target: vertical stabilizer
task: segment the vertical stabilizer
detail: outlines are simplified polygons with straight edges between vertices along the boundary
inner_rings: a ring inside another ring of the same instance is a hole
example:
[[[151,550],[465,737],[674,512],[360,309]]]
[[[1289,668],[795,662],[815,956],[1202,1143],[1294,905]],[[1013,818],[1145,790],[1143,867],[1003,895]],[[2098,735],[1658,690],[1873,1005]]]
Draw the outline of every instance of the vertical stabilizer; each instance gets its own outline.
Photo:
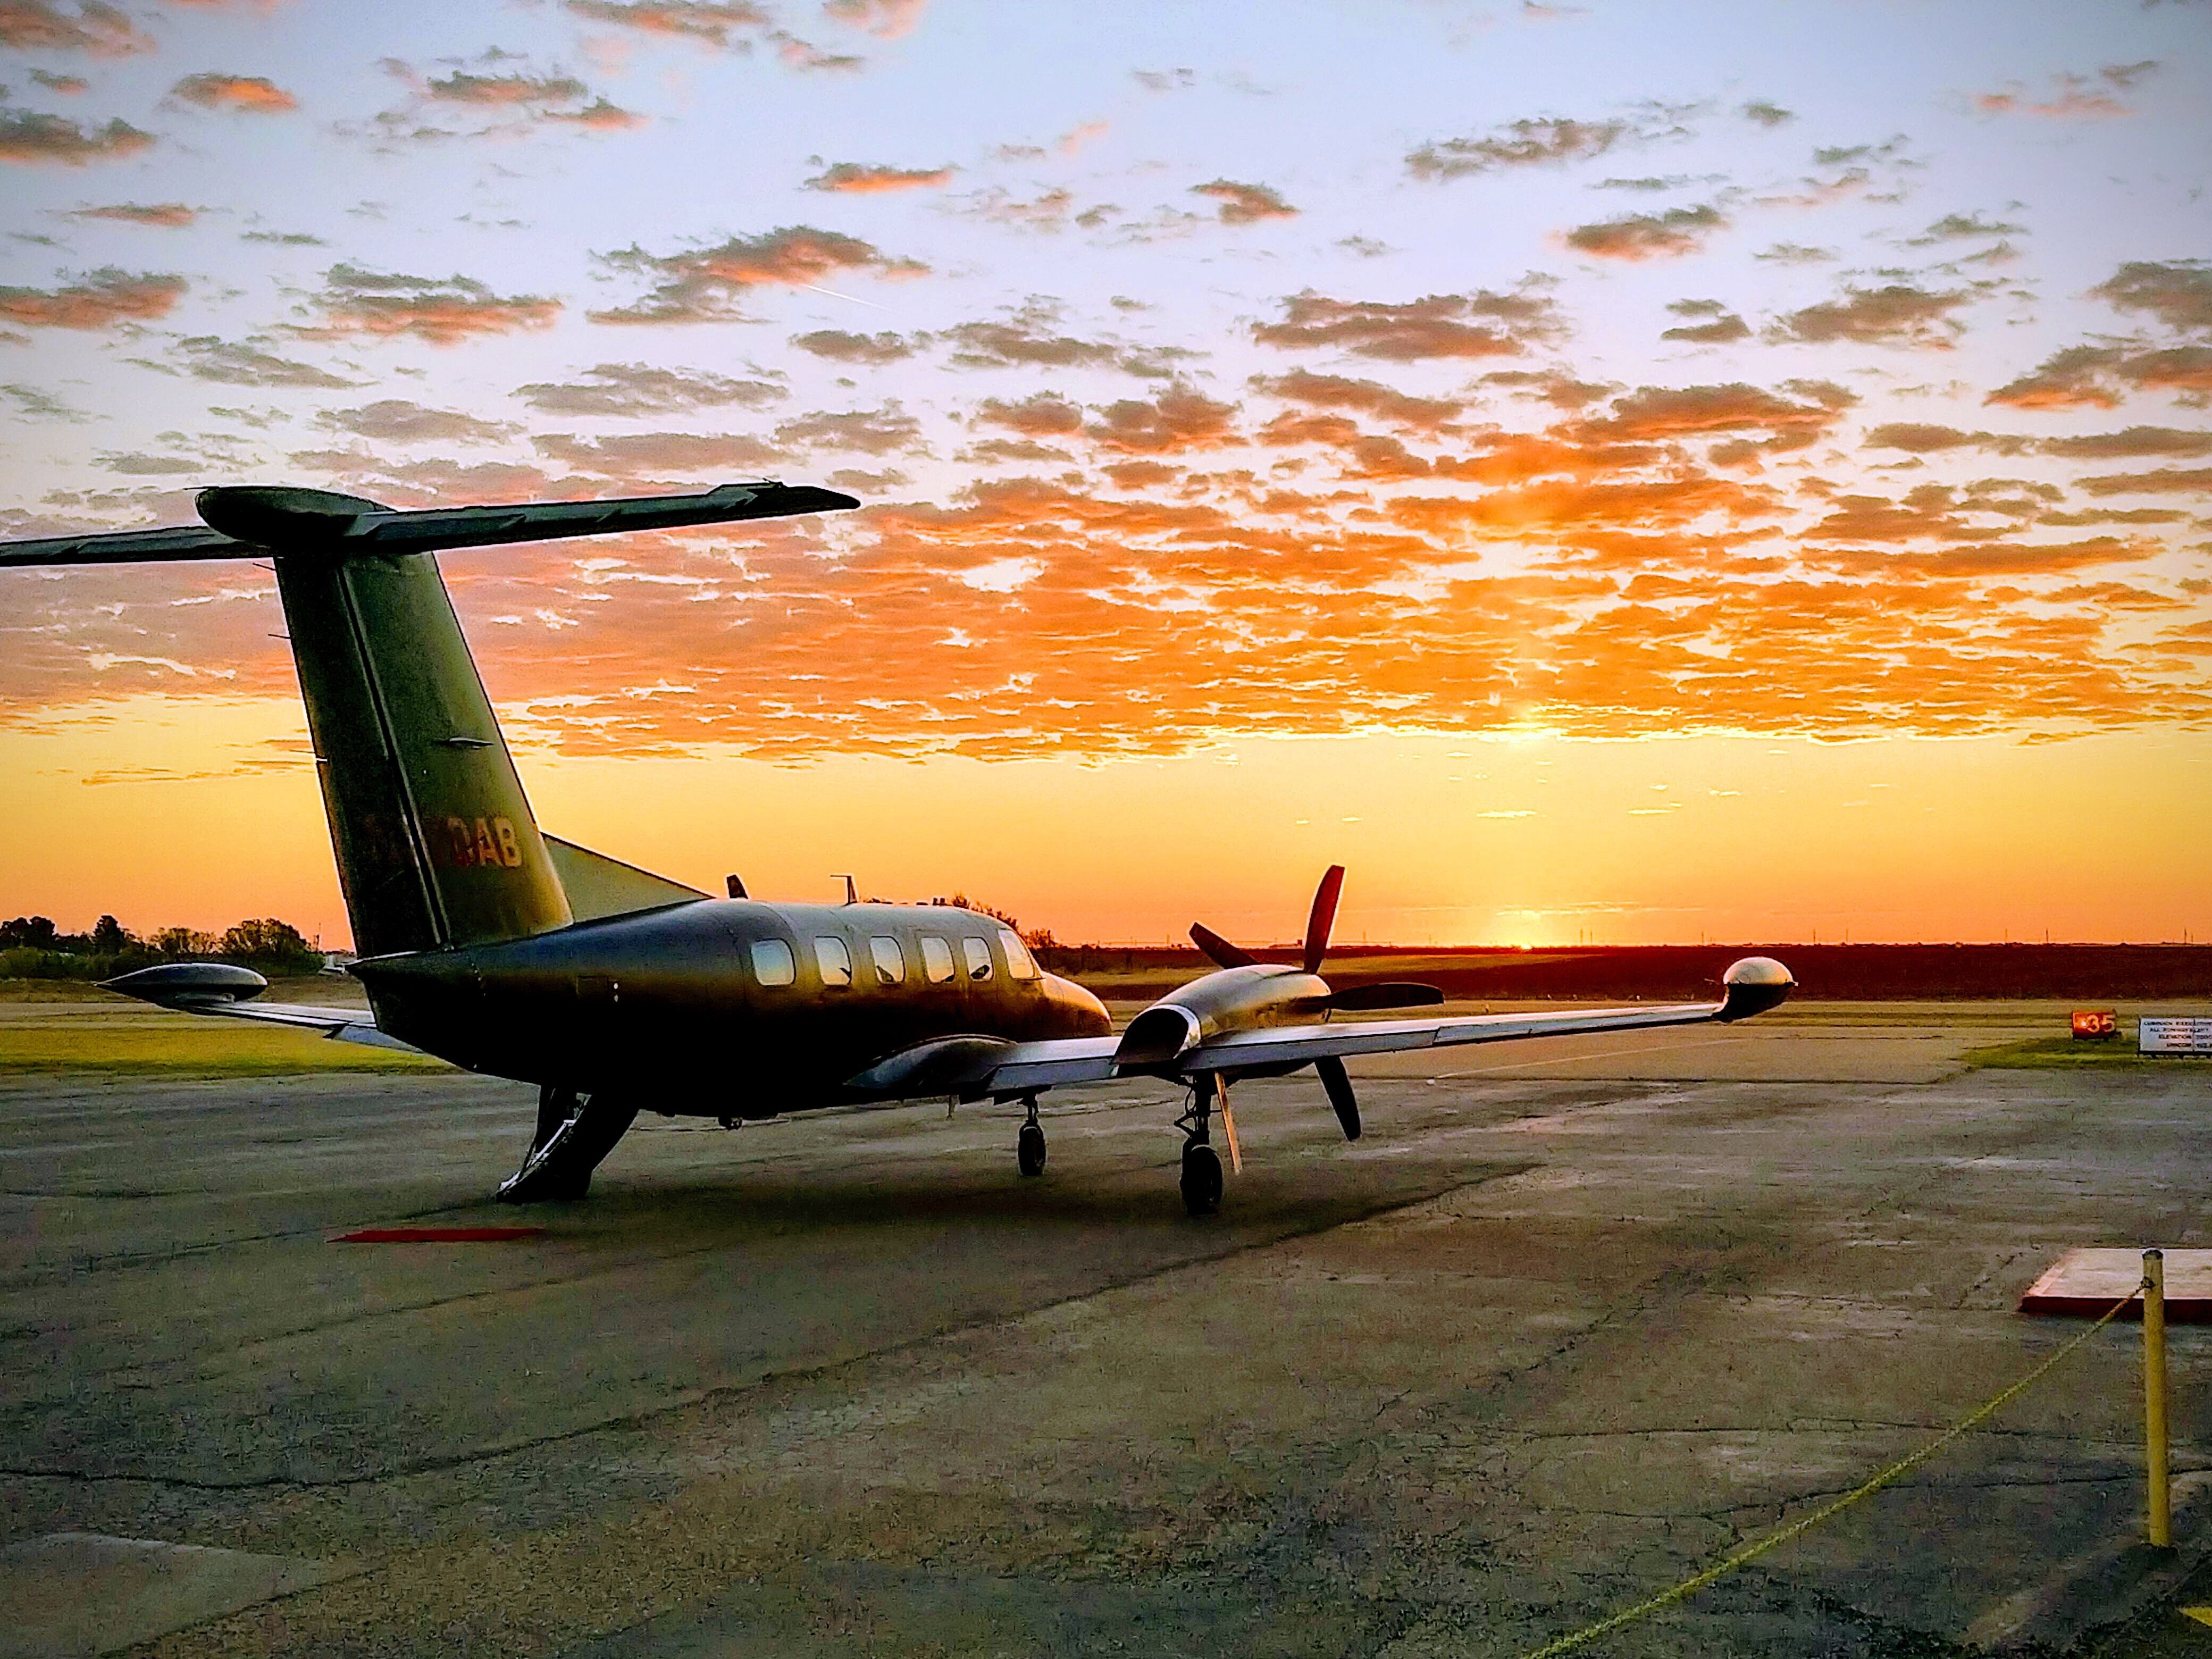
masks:
[[[568,925],[572,915],[431,554],[343,558],[303,550],[277,555],[274,563],[307,714],[341,881],[358,951],[366,957],[524,937]]]

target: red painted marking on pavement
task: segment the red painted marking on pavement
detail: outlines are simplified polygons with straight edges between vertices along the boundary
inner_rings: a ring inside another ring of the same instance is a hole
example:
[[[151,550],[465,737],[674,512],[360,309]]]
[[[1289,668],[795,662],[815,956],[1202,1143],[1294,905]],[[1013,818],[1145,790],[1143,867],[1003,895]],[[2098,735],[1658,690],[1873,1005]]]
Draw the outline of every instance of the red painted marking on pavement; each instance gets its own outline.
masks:
[[[329,1242],[355,1243],[380,1243],[501,1242],[543,1236],[547,1229],[532,1226],[435,1226],[369,1229],[339,1236]]]

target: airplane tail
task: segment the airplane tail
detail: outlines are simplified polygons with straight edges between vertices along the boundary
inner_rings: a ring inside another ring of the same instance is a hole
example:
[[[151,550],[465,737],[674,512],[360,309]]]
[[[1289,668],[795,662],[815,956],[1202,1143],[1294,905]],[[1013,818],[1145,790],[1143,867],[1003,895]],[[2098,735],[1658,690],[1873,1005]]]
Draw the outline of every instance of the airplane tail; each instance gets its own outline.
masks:
[[[469,652],[433,554],[343,561],[281,553],[273,560],[307,713],[338,870],[358,951],[365,957],[525,937],[570,924],[572,912]]]
[[[204,490],[197,504],[208,527],[70,538],[0,545],[0,566],[240,557],[271,558],[306,707],[337,862],[357,950],[364,957],[528,937],[604,911],[595,895],[572,901],[547,838],[540,832],[438,571],[437,549],[823,511],[858,505],[833,491],[770,484],[727,487],[701,495],[397,513],[359,498],[313,490],[241,488]]]

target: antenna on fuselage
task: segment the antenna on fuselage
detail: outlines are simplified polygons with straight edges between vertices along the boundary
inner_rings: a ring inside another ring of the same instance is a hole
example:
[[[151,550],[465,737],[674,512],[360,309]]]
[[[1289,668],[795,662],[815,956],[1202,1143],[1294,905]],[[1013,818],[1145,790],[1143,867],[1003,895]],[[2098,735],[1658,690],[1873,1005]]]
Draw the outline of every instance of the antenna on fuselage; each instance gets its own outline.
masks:
[[[845,884],[844,904],[852,905],[859,902],[854,877],[848,873],[832,872]]]
[[[731,872],[726,878],[726,896],[732,900],[745,900],[749,896],[739,876]]]

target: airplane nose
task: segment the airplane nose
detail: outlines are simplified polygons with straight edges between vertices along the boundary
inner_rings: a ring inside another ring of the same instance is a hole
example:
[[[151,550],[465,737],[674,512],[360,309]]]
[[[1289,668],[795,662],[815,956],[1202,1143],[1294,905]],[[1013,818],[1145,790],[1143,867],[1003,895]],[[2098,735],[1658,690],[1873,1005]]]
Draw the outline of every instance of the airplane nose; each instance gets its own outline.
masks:
[[[1087,988],[1058,975],[1048,974],[1045,977],[1048,992],[1056,1006],[1066,1012],[1071,1035],[1102,1036],[1109,1034],[1112,1029],[1111,1017],[1103,1002]]]

